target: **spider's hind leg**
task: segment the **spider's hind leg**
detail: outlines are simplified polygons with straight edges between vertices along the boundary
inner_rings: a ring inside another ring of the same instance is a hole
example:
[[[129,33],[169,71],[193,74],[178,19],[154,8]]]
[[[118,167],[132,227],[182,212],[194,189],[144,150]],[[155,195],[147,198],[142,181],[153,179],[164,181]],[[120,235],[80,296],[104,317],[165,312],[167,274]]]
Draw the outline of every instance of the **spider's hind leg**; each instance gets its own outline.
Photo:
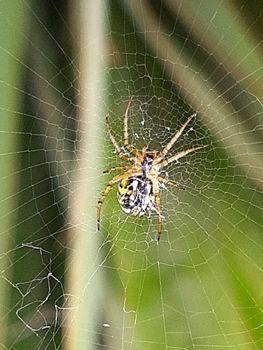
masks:
[[[100,229],[100,224],[101,208],[103,204],[105,199],[114,185],[126,178],[127,178],[127,176],[126,174],[122,174],[114,177],[109,181],[104,191],[101,195],[97,203],[97,224],[98,232]]]
[[[158,240],[159,242],[162,231],[163,225],[163,217],[161,209],[161,204],[159,187],[159,183],[157,179],[151,177],[150,180],[152,181],[153,189],[153,193],[155,201],[156,206],[156,210],[158,214],[158,223],[157,238],[157,242]]]
[[[158,219],[158,226],[157,241],[161,240],[160,239],[161,233],[162,233],[163,223],[163,217],[159,212]]]

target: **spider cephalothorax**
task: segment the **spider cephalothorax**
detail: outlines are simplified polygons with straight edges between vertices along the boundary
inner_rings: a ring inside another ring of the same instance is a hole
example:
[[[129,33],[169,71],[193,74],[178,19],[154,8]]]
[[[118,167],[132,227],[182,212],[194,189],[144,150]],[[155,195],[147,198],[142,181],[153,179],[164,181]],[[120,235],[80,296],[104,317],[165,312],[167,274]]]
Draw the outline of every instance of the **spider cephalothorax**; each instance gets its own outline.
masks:
[[[111,140],[118,154],[121,159],[128,162],[128,165],[114,167],[104,172],[105,173],[120,170],[124,170],[125,172],[112,178],[107,185],[98,202],[97,207],[97,215],[98,229],[100,229],[100,217],[101,207],[106,197],[113,186],[118,184],[118,190],[117,194],[119,203],[123,211],[127,214],[134,216],[141,216],[145,215],[150,216],[153,211],[158,215],[158,229],[157,240],[159,241],[162,230],[163,217],[161,212],[160,195],[160,186],[165,184],[177,187],[178,184],[161,176],[161,171],[169,164],[176,161],[190,153],[207,146],[206,145],[198,146],[182,151],[177,152],[174,156],[166,158],[167,154],[182,134],[185,129],[190,122],[196,115],[194,112],[175,134],[172,138],[160,152],[156,151],[150,151],[145,146],[142,150],[138,150],[133,146],[129,144],[128,135],[128,113],[132,98],[130,98],[124,116],[124,148],[128,152],[124,154],[114,137],[106,117],[107,129]]]

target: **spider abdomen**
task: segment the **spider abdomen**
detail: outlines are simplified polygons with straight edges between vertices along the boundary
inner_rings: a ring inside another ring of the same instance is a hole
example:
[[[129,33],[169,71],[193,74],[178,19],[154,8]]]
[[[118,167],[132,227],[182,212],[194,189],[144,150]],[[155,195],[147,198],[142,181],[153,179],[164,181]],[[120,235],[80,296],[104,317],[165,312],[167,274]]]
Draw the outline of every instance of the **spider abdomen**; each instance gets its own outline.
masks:
[[[148,178],[143,175],[139,176],[132,176],[127,179],[121,181],[118,186],[118,190],[117,194],[119,203],[122,209],[125,213],[129,215],[136,216],[150,215],[152,211],[156,211],[155,201],[153,193],[153,187],[152,183]]]

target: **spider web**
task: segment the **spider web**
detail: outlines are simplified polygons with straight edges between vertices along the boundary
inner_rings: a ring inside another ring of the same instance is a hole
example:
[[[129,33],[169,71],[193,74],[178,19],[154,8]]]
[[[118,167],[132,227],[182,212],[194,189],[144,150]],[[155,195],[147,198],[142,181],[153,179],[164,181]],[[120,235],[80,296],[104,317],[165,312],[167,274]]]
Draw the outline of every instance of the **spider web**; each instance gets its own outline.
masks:
[[[263,347],[262,249],[263,245],[262,192],[262,20],[263,10],[261,2],[233,1],[108,1],[88,5],[88,20],[83,20],[86,9],[82,2],[16,1],[1,4],[2,37],[0,48],[2,66],[0,80],[2,89],[0,130],[1,136],[1,249],[0,310],[1,325],[0,344],[3,349],[173,349],[259,349]],[[161,204],[164,223],[160,243],[156,242],[158,215],[137,218],[126,215],[117,203],[116,188],[111,190],[102,206],[101,231],[96,230],[96,205],[101,192],[116,173],[102,175],[103,170],[124,164],[117,155],[106,131],[105,118],[106,114],[118,144],[123,147],[123,120],[126,106],[132,95],[132,102],[129,112],[129,143],[141,150],[145,145],[152,150],[161,151],[190,115],[197,114],[167,156],[201,145],[207,146],[182,158],[163,169],[162,176],[177,183],[177,188],[167,185],[161,187]]]

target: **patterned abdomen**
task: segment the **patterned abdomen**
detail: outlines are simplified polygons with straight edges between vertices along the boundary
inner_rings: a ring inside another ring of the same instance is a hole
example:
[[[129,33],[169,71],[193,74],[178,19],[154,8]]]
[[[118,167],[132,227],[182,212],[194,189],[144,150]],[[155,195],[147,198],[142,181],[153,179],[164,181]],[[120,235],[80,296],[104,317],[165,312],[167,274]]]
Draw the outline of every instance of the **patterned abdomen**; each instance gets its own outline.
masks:
[[[140,176],[130,177],[129,178],[120,182],[118,186],[118,190],[117,194],[119,203],[122,209],[125,213],[133,216],[137,216],[150,215],[152,210],[156,212],[155,200],[153,194],[152,186],[152,182],[144,176]]]

